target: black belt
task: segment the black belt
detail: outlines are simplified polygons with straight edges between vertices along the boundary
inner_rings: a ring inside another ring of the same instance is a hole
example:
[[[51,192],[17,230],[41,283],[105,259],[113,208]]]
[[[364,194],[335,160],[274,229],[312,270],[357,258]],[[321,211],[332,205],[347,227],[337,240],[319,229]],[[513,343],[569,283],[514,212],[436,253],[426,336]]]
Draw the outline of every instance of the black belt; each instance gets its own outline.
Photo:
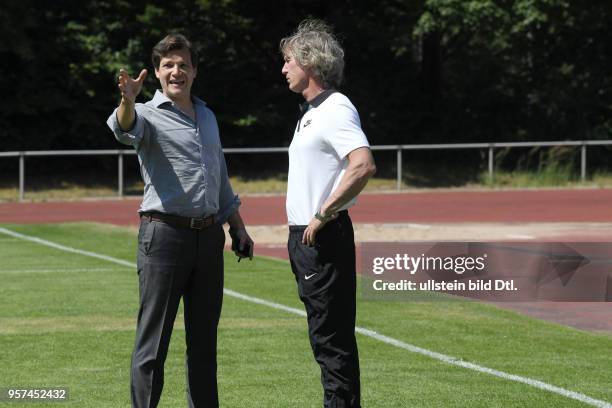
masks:
[[[140,214],[140,218],[150,221],[158,221],[176,227],[181,228],[201,230],[209,227],[215,223],[214,215],[210,215],[202,218],[193,218],[161,213],[154,213],[144,212]]]

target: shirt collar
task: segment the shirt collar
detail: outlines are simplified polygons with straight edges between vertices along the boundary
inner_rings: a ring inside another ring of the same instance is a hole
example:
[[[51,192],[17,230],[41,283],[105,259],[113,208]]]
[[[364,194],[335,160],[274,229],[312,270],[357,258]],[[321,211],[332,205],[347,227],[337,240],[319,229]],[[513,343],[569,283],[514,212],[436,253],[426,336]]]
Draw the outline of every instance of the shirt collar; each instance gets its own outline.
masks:
[[[337,91],[334,89],[327,89],[322,92],[314,98],[309,102],[305,102],[299,105],[300,118],[312,107],[316,108],[320,105],[331,95]]]
[[[310,101],[308,104],[315,108],[319,106],[322,103],[330,96],[337,91],[334,89],[327,89],[322,92]]]
[[[157,89],[151,101],[154,105],[154,106],[158,108],[164,104],[168,103],[172,104],[173,102],[172,100],[165,95],[163,93],[160,89]],[[191,97],[194,104],[195,105],[201,105],[205,107],[206,103],[197,97],[196,97],[192,95]]]

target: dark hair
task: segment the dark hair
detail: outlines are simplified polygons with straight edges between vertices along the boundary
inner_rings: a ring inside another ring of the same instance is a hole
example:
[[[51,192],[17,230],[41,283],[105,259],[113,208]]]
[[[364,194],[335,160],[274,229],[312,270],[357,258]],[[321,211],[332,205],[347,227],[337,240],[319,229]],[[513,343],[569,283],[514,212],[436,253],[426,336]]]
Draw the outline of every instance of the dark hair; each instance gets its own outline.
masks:
[[[198,56],[197,52],[190,41],[184,36],[180,34],[169,34],[155,45],[152,51],[152,62],[155,69],[158,69],[161,59],[166,56],[172,51],[179,50],[188,50],[190,53],[192,65],[197,68],[198,62]]]

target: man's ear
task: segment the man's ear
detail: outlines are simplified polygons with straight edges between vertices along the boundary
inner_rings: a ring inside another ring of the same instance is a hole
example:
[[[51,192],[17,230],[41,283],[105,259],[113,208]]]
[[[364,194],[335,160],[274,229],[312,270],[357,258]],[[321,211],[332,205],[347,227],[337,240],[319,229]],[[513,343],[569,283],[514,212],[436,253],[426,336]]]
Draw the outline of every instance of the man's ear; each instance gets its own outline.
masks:
[[[157,67],[155,69],[155,74],[156,78],[160,79],[159,78],[159,71]]]
[[[194,76],[193,74],[194,80],[197,76],[197,71],[198,73],[197,66],[195,66],[194,69]]]
[[[318,80],[317,75],[316,77],[315,72],[313,68],[311,67],[304,67],[303,69],[308,76],[313,78],[317,80]]]

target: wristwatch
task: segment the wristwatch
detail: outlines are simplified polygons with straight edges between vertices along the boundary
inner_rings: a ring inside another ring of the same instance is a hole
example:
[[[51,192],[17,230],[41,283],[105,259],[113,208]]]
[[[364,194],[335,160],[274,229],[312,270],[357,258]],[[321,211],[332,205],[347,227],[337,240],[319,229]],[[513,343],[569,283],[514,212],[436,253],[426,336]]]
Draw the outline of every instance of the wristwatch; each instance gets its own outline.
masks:
[[[332,218],[333,214],[331,214],[324,216],[320,213],[320,210],[318,210],[315,214],[314,216],[315,218],[323,223],[325,223],[329,221]]]

